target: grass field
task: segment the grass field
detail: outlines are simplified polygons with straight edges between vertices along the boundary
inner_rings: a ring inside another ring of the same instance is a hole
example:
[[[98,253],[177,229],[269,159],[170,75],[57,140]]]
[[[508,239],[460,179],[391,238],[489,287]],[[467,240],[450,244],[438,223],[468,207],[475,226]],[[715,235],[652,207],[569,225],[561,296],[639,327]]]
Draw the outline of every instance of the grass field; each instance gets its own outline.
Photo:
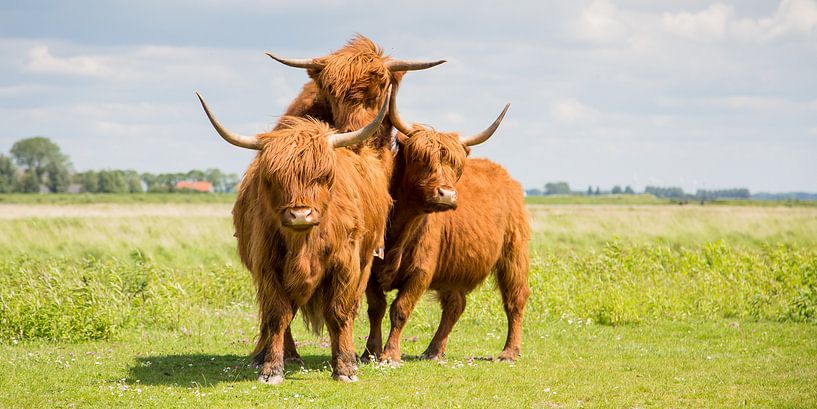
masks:
[[[134,203],[115,195],[88,205],[70,198],[37,204],[17,198],[0,200],[0,240],[0,407],[168,407],[191,406],[222,407],[288,406],[349,407],[733,407],[738,406],[811,407],[817,397],[817,208],[627,204],[530,204],[532,229],[531,295],[525,320],[522,358],[512,366],[485,359],[501,351],[506,326],[498,294],[490,282],[469,296],[465,313],[452,334],[445,362],[435,363],[412,359],[427,346],[439,318],[439,308],[429,296],[417,307],[404,333],[404,364],[397,368],[363,364],[358,384],[342,385],[330,380],[328,339],[312,337],[298,319],[293,326],[306,367],[287,366],[287,381],[277,388],[258,384],[246,358],[257,330],[251,280],[236,258],[228,195],[215,199],[170,199]],[[363,312],[355,325],[356,348],[361,351],[368,323]]]

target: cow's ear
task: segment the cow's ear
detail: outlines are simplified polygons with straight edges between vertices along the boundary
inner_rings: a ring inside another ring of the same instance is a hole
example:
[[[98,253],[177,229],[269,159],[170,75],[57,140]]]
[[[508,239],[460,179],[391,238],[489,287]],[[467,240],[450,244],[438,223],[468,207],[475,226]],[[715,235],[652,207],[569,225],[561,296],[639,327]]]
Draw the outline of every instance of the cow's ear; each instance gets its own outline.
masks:
[[[470,156],[471,150],[470,146],[464,145],[463,146],[465,150],[466,157]]]

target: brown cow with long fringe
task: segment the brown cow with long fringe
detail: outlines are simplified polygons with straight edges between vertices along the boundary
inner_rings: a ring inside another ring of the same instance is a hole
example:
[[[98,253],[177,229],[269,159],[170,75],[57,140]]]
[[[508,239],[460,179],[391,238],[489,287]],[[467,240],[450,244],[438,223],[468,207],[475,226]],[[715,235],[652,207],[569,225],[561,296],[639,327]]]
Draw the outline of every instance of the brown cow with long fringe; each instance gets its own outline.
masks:
[[[387,108],[384,97],[382,108],[371,123],[361,130],[340,134],[327,124],[314,119],[284,117],[276,130],[253,137],[237,135],[223,128],[212,115],[202,99],[201,103],[217,132],[226,140],[235,145],[260,151],[248,169],[240,186],[233,213],[239,251],[242,261],[251,272],[257,291],[260,317],[260,334],[254,351],[263,357],[259,378],[263,383],[276,384],[283,382],[285,332],[299,306],[313,330],[319,331],[325,323],[331,339],[333,378],[342,381],[356,381],[356,361],[352,333],[353,322],[369,277],[373,253],[382,243],[387,216],[392,202],[387,188],[389,176],[382,166],[376,151],[364,145],[355,151],[342,147],[358,145],[378,132]]]
[[[396,109],[396,85],[393,90],[390,112],[394,126],[407,136],[399,135],[400,145],[392,192],[396,203],[390,215],[386,241],[386,256],[384,261],[375,260],[370,283],[366,291],[371,328],[363,358],[373,355],[383,361],[400,362],[400,339],[405,323],[420,297],[428,290],[436,291],[443,310],[440,324],[430,344],[423,354],[422,358],[435,359],[443,357],[449,333],[465,308],[466,295],[481,284],[494,270],[508,320],[508,332],[505,346],[498,359],[512,362],[520,355],[521,321],[528,294],[528,256],[529,226],[521,186],[499,165],[485,159],[469,159],[470,146],[483,142],[496,130],[508,107],[488,130],[470,138],[461,138],[455,133],[444,133],[416,124],[409,126],[400,119]],[[399,293],[390,308],[391,329],[386,345],[382,347],[381,323],[386,311],[385,291],[397,289]]]

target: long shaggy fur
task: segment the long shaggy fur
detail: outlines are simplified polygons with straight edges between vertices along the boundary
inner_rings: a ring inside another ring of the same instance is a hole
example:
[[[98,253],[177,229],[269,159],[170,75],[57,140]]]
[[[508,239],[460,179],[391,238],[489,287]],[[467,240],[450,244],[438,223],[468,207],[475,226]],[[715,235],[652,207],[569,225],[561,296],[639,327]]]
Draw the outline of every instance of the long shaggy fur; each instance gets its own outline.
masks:
[[[465,306],[465,295],[481,284],[491,273],[495,273],[509,322],[508,340],[500,358],[512,360],[518,356],[521,319],[529,291],[527,282],[529,227],[521,186],[500,165],[484,159],[467,159],[468,148],[462,145],[456,133],[442,133],[415,125],[409,138],[404,143],[398,155],[398,169],[394,176],[396,184],[392,191],[396,204],[390,216],[386,243],[387,255],[384,261],[375,263],[366,298],[374,305],[380,305],[381,311],[370,308],[370,322],[374,322],[367,346],[367,354],[380,354],[380,321],[385,310],[383,291],[398,289],[398,295],[391,308],[392,329],[381,359],[400,360],[399,342],[402,328],[417,300],[429,289],[436,292],[444,310],[440,328],[423,356],[430,358],[441,357],[444,352],[448,334]],[[423,190],[455,182],[459,205],[456,210],[428,213],[422,211],[427,195]],[[456,174],[460,168],[462,177]]]
[[[390,73],[385,64],[391,58],[383,54],[382,49],[369,39],[361,35],[357,35],[342,48],[316,60],[326,65],[322,70],[309,69],[308,73],[311,79],[304,87],[300,95],[292,103],[284,115],[301,116],[312,116],[327,122],[342,132],[346,132],[361,128],[367,124],[377,115],[391,81],[399,81],[402,77],[402,73]],[[381,126],[381,131],[375,136],[366,141],[365,145],[378,150],[388,150],[391,146],[391,124],[387,116]]]
[[[388,179],[375,152],[365,147],[356,152],[346,149],[330,149],[325,136],[335,131],[327,125],[314,119],[288,117],[282,119],[278,129],[258,136],[264,146],[250,166],[240,187],[233,214],[239,251],[242,261],[252,273],[257,290],[261,327],[261,333],[254,353],[262,356],[267,353],[274,333],[269,328],[286,328],[295,308],[301,308],[312,329],[319,329],[325,321],[337,324],[353,316],[368,280],[373,252],[382,243],[387,215],[392,203],[387,190]],[[321,215],[320,224],[306,233],[297,233],[281,226],[281,208],[292,205],[313,206]],[[279,311],[290,311],[289,317],[279,317]]]

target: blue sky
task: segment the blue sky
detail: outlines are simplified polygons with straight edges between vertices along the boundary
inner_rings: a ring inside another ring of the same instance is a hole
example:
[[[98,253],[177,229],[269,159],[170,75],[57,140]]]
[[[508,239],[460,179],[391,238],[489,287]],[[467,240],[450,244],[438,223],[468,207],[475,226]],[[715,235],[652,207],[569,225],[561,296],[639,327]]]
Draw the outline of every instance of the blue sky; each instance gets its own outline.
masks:
[[[244,134],[268,130],[307,79],[306,73],[277,64],[264,55],[265,50],[294,58],[325,55],[359,32],[372,38],[393,56],[408,59],[446,59],[450,62],[427,71],[408,74],[401,89],[400,105],[403,118],[469,134],[487,126],[507,101],[513,104],[498,134],[471,154],[500,162],[527,187],[538,187],[549,181],[566,181],[579,191],[591,184],[610,189],[614,184],[680,186],[686,189],[747,187],[754,191],[817,190],[817,13],[817,0],[715,2],[695,1],[632,1],[398,2],[284,1],[150,0],[138,2],[0,1],[0,146],[5,154],[16,140],[37,134],[53,138],[71,157],[76,169],[128,168],[156,172],[215,167],[242,174],[253,154],[230,147],[213,134],[192,92],[200,90],[224,123]]]

